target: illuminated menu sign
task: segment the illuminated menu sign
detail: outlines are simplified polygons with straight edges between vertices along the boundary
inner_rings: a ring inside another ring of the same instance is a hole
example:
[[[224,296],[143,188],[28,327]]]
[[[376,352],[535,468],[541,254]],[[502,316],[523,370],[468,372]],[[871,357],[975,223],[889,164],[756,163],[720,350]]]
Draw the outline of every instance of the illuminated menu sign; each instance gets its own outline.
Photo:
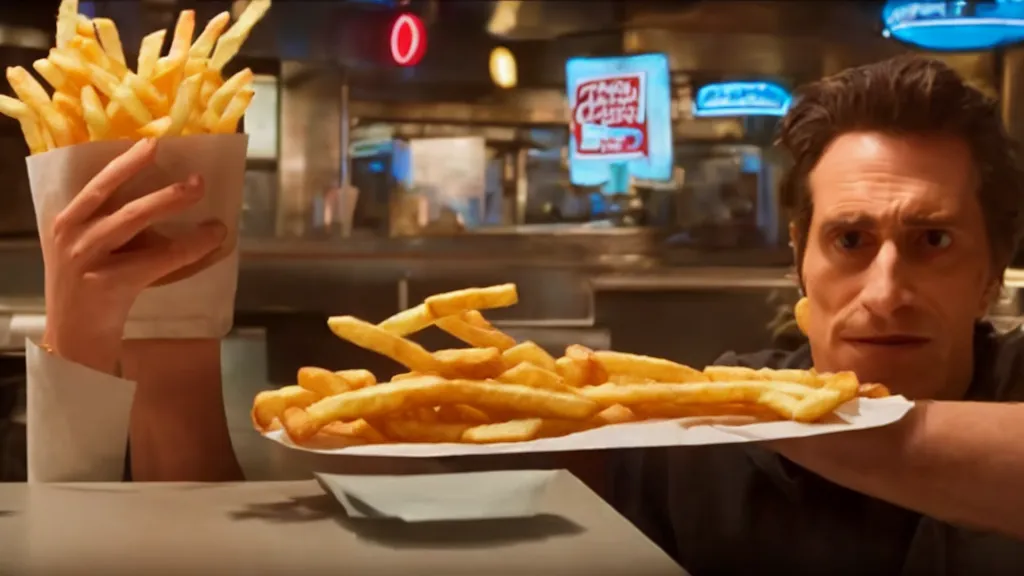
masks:
[[[699,89],[693,103],[693,116],[698,117],[748,116],[785,116],[791,103],[791,95],[787,90],[775,84],[764,82],[752,82],[732,81],[705,85]]]
[[[950,1],[930,1],[890,0],[883,6],[882,17],[885,27],[883,35],[930,50],[947,51],[985,50],[1024,41],[1024,0]]]
[[[636,179],[671,180],[673,163],[670,80],[668,60],[664,54],[646,54],[633,56],[602,58],[572,58],[566,64],[567,90],[571,113],[569,154],[571,182],[582,187],[604,185],[617,180],[623,172]],[[613,189],[609,192],[622,192],[626,190]]]

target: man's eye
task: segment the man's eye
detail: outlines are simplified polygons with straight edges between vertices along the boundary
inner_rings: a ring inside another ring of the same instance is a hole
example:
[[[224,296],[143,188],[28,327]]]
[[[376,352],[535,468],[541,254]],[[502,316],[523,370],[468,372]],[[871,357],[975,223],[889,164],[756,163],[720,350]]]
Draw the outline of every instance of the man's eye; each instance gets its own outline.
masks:
[[[924,234],[924,240],[929,247],[937,249],[944,249],[950,246],[952,242],[952,237],[950,233],[943,230],[934,229],[932,230],[927,230]]]
[[[845,250],[852,250],[860,247],[863,242],[863,236],[861,232],[857,231],[847,231],[837,237],[835,242],[838,247]]]

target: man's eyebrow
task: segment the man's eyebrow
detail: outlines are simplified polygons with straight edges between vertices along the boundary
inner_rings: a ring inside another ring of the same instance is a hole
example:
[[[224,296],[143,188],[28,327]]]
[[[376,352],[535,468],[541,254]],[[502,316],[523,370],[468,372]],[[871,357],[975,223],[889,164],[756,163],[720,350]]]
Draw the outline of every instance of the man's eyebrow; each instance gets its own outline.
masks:
[[[877,225],[877,220],[870,216],[863,214],[851,214],[849,215],[837,215],[829,217],[822,224],[822,229],[849,228],[867,228]]]
[[[901,224],[911,227],[920,228],[932,228],[951,227],[957,222],[956,218],[947,214],[935,214],[933,215],[909,215],[901,219]]]

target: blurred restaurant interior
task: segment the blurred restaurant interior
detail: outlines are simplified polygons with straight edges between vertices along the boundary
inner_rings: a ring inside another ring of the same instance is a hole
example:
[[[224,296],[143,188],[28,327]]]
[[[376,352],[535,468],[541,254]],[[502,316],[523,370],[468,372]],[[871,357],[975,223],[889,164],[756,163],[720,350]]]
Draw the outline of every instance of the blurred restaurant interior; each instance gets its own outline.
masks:
[[[489,315],[507,332],[559,352],[569,343],[650,354],[702,367],[724,351],[793,346],[797,339],[789,310],[798,297],[786,231],[793,199],[780,197],[778,183],[787,159],[772,148],[774,131],[797,86],[844,69],[914,50],[941,58],[982,89],[999,98],[1009,131],[1024,140],[1024,30],[953,35],[941,25],[1014,4],[1022,15],[1021,0],[977,2],[771,1],[336,0],[287,2],[270,11],[230,66],[251,68],[258,76],[257,95],[243,123],[250,138],[235,332],[225,343],[225,393],[236,450],[250,479],[306,478],[298,458],[253,433],[248,413],[255,392],[292,381],[299,366],[367,367],[383,378],[400,367],[333,337],[324,322],[327,314],[352,313],[375,322],[440,291],[515,281],[521,303]],[[0,351],[0,387],[24,387],[23,339],[43,314],[43,272],[24,160],[26,149],[16,122],[0,117]],[[171,26],[178,11],[193,8],[200,22],[227,8],[238,13],[246,1],[124,0],[80,2],[83,13],[116,19],[127,50],[151,30]],[[6,5],[0,17],[0,62],[28,66],[51,46],[56,0]],[[1009,324],[1022,314],[1017,293],[1024,277],[1011,270],[996,317]],[[419,339],[431,348],[453,347],[456,342],[433,330]],[[23,395],[10,409],[16,427]]]

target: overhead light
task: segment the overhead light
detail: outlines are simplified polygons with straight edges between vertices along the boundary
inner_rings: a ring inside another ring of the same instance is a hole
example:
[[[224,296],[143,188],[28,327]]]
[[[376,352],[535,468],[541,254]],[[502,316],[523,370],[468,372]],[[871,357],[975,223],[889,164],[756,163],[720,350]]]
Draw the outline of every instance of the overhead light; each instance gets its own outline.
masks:
[[[490,35],[502,36],[510,32],[516,27],[518,19],[518,13],[522,4],[521,0],[499,0],[496,5],[487,26],[487,30]]]
[[[516,60],[511,51],[507,47],[499,46],[492,49],[489,59],[489,70],[492,81],[499,87],[507,89],[516,87],[518,81],[517,66]]]

